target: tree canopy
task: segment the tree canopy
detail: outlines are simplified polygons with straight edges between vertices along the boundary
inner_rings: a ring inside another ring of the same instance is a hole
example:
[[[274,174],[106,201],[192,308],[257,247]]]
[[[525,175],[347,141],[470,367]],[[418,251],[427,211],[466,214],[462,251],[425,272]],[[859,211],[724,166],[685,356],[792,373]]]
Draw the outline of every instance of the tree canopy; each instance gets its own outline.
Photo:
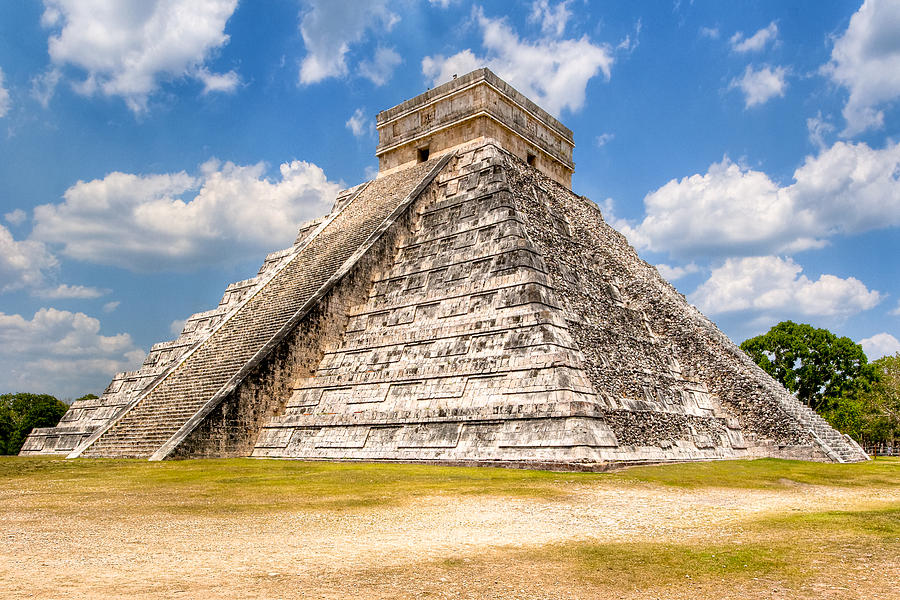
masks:
[[[866,422],[866,434],[870,439],[894,442],[900,438],[900,352],[892,356],[887,356],[874,361],[872,365],[878,373],[877,380],[870,389],[860,395],[860,403]]]
[[[68,409],[67,405],[56,398],[45,394],[16,393],[0,395],[0,454],[18,454],[27,436],[34,427],[51,427],[56,425]]]
[[[861,346],[846,337],[839,337],[826,329],[815,328],[810,325],[784,321],[774,326],[765,334],[744,341],[740,346],[754,361],[806,404],[817,411],[829,410],[839,403],[841,398],[859,391],[868,389],[877,377],[877,370],[870,365]]]

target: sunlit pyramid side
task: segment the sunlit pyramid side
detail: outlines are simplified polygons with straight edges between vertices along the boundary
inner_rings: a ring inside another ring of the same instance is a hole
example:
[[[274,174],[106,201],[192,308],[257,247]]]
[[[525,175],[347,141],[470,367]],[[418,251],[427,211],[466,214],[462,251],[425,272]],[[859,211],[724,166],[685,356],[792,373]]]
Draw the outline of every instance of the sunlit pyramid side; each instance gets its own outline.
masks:
[[[789,394],[693,307],[606,222],[594,202],[571,192],[573,133],[489,70],[480,68],[377,115],[379,176],[339,194],[329,215],[302,226],[293,247],[269,255],[256,277],[230,285],[217,309],[191,316],[177,340],[155,345],[140,370],[117,375],[100,399],[76,402],[57,427],[34,430],[21,453],[148,458],[153,459],[229,456],[483,464],[570,469],[603,469],[619,463],[722,459],[767,456],[841,462],[866,460],[864,452]]]

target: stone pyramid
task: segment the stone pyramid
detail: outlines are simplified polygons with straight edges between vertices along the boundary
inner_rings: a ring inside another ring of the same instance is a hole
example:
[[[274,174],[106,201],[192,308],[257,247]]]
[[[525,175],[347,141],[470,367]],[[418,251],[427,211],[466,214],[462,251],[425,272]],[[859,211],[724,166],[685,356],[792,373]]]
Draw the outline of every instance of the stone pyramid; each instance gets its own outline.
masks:
[[[378,178],[340,193],[329,216],[303,225],[293,247],[269,255],[256,277],[230,285],[217,309],[191,316],[177,340],[154,345],[140,371],[118,374],[100,399],[75,402],[57,427],[34,430],[21,453],[162,459],[229,456],[483,464],[571,469],[603,469],[617,463],[721,459],[766,456],[842,462],[866,460],[865,452],[800,403],[755,364],[633,250],[604,220],[597,205],[571,191],[573,132],[485,68],[455,79],[378,115]]]

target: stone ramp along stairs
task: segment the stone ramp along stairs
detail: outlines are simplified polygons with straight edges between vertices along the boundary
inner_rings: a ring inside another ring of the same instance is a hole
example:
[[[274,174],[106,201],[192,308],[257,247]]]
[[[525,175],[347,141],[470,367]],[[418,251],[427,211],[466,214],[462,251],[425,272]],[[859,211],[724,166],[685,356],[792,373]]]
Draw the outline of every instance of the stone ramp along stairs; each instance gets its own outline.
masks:
[[[315,304],[365,253],[446,164],[452,156],[447,154],[442,157],[378,179],[358,188],[352,196],[337,203],[336,210],[297,246],[291,255],[272,272],[264,283],[215,328],[204,342],[187,353],[115,418],[80,444],[68,457],[123,457],[165,459],[203,420],[277,345]]]

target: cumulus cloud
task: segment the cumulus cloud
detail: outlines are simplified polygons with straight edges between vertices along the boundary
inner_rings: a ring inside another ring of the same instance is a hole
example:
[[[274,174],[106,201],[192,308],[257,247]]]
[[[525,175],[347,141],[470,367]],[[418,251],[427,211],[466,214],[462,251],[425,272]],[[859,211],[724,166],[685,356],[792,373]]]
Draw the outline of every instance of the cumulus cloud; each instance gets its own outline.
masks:
[[[187,77],[196,79],[204,84],[204,92],[233,90],[239,81],[235,73],[215,74],[209,72],[205,64],[214,52],[228,43],[229,37],[224,31],[226,23],[236,8],[237,0],[162,0],[126,3],[115,0],[46,0],[41,22],[44,26],[53,30],[48,42],[50,58],[55,68],[70,65],[85,72],[85,77],[74,86],[79,93],[121,97],[133,112],[146,111],[149,97],[158,89],[160,82]],[[58,78],[52,69],[44,76],[51,79],[36,82],[32,93],[46,105]]]
[[[745,99],[745,108],[750,108],[764,103],[775,96],[783,97],[787,84],[785,79],[786,69],[782,67],[773,68],[767,65],[755,69],[752,65],[748,65],[741,77],[733,79],[729,85],[729,89],[739,89],[743,92]]]
[[[346,121],[345,125],[357,138],[374,134],[375,128],[374,123],[367,118],[362,108],[357,108],[348,120]]]
[[[240,82],[240,80],[236,72],[232,70],[226,73],[211,73],[205,68],[199,68],[194,75],[204,84],[203,94],[205,95],[214,92],[230,93],[235,91]]]
[[[765,28],[759,30],[750,37],[745,37],[743,32],[737,32],[729,39],[729,43],[733,51],[742,53],[762,51],[769,42],[773,42],[777,39],[778,29],[777,24],[773,21]]]
[[[48,107],[62,76],[58,67],[50,67],[45,72],[35,76],[31,80],[32,87],[31,90],[31,96],[41,104],[44,108]]]
[[[110,313],[115,311],[121,303],[120,301],[110,301],[103,305],[102,309],[104,313]]]
[[[402,59],[395,49],[378,46],[372,60],[368,60],[360,62],[359,67],[359,72],[361,76],[370,80],[377,86],[385,85],[390,79],[396,67],[402,63]]]
[[[368,29],[383,29],[388,31],[399,21],[399,17],[388,9],[388,0],[307,0],[307,8],[302,14],[300,28],[307,53],[300,64],[299,82],[303,84],[313,84],[328,78],[344,76],[348,71],[346,57],[351,45],[361,41]]]
[[[25,288],[35,288],[43,285],[47,276],[58,269],[58,261],[42,242],[31,240],[15,240],[9,230],[0,224],[0,293]]]
[[[9,111],[11,106],[11,101],[9,93],[4,84],[4,74],[2,69],[0,69],[0,118],[4,118]]]
[[[100,289],[95,287],[76,285],[61,284],[55,287],[37,290],[34,295],[42,298],[55,299],[91,299],[98,298],[109,293],[109,290]]]
[[[885,356],[892,356],[900,351],[900,340],[888,333],[883,332],[862,340],[859,342],[870,362]]]
[[[898,304],[896,308],[892,310],[889,314],[896,316],[900,316],[900,301],[898,301]]]
[[[197,175],[182,173],[143,175],[114,172],[101,179],[77,183],[65,191],[63,202],[35,207],[32,238],[59,247],[62,254],[70,258],[142,271],[174,269],[187,270],[203,265],[224,264],[245,258],[247,253],[269,251],[278,246],[288,247],[295,237],[297,224],[328,212],[340,186],[328,180],[320,167],[303,161],[294,161],[280,165],[280,178],[273,180],[265,177],[265,164],[242,166],[212,159],[202,165]]]
[[[893,0],[866,0],[860,8],[851,18],[847,29],[835,42],[830,61],[821,71],[850,92],[843,110],[846,126],[841,134],[847,137],[853,136],[870,129],[881,129],[884,123],[884,114],[880,107],[897,100],[900,94],[900,4]]]
[[[30,320],[16,314],[0,314],[0,390],[48,392],[59,397],[76,397],[88,392],[100,393],[115,372],[137,368],[146,354],[135,346],[127,333],[108,336],[100,334],[100,321],[81,312],[76,313],[49,308],[40,308]]]
[[[178,319],[171,322],[169,327],[169,331],[171,335],[176,337],[180,335],[183,330],[185,325],[187,321],[186,319]]]
[[[783,315],[792,315],[827,317],[846,317],[874,307],[883,297],[878,291],[869,291],[863,283],[852,277],[844,279],[824,273],[815,282],[802,274],[802,267],[789,258],[785,259],[776,256],[728,258],[723,265],[712,270],[710,277],[690,295],[689,300],[704,312],[712,314],[740,311],[774,312]]]
[[[4,219],[8,222],[13,225],[19,225],[23,223],[27,218],[27,213],[21,209],[15,209],[12,211],[4,214]]]
[[[806,121],[809,138],[810,142],[820,151],[824,150],[827,145],[824,137],[834,131],[834,126],[822,117],[820,110],[815,117],[809,118]]]
[[[533,0],[531,12],[528,17],[528,22],[539,24],[544,35],[559,37],[564,33],[568,20],[571,14],[568,8],[569,0],[564,0],[553,7],[548,0]]]
[[[900,143],[890,144],[878,151],[863,143],[853,144],[839,142],[815,156],[809,156],[795,172],[793,185],[781,186],[763,172],[738,165],[726,158],[712,165],[706,173],[672,180],[644,197],[645,217],[639,224],[621,226],[630,241],[638,247],[688,258],[703,255],[755,255],[790,252],[824,246],[833,235],[850,234],[900,225]]]
[[[478,57],[470,48],[448,57],[438,55],[424,57],[422,64],[423,74],[436,85],[450,80],[454,74],[462,74],[483,66],[489,67],[500,76],[551,113],[558,116],[563,110],[578,111],[584,104],[587,83],[600,73],[608,80],[614,59],[610,46],[593,44],[587,36],[576,39],[544,37],[536,41],[522,40],[503,18],[493,19],[485,16],[482,9],[476,8],[473,14],[482,34],[482,45],[486,55]]]
[[[693,262],[683,266],[674,266],[663,263],[657,264],[656,267],[662,277],[668,281],[674,281],[682,278],[690,274],[696,273],[700,271],[700,267],[695,263]]]

